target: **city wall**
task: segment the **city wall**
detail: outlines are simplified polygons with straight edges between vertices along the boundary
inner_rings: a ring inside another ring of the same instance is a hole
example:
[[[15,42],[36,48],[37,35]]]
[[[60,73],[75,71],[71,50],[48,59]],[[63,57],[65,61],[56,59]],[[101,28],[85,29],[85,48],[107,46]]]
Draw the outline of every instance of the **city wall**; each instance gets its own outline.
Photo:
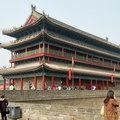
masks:
[[[22,118],[18,120],[103,120],[103,117],[99,115],[99,111],[100,111],[102,104],[103,106],[103,101],[107,93],[107,90],[98,90],[94,91],[90,90],[65,90],[57,91],[59,90],[54,91],[50,90],[52,91],[44,90],[45,91],[39,90],[35,90],[31,91],[31,90],[22,91],[18,90],[13,90],[15,91],[0,91],[0,94],[5,94],[5,95],[9,100],[9,106],[20,106],[20,107],[22,110]],[[115,94],[116,94],[118,100],[120,101],[120,90],[115,90]],[[119,107],[118,110],[120,111]]]

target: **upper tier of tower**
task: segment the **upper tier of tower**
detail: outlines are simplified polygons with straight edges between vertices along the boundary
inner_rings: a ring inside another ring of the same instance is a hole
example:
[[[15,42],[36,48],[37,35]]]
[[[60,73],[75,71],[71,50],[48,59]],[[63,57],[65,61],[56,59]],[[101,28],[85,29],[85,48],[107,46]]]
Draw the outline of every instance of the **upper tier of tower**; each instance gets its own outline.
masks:
[[[50,17],[43,12],[42,14],[36,11],[36,7],[32,5],[31,8],[32,8],[31,13],[25,23],[25,24],[17,28],[14,28],[10,30],[3,30],[3,34],[10,36],[15,38],[16,40],[13,41],[6,44],[1,44],[0,47],[10,50],[14,50],[10,47],[14,46],[18,46],[19,44],[23,44],[28,42],[31,40],[35,40],[31,38],[35,38],[37,36],[45,34],[43,33],[48,33],[56,37],[56,36],[60,38],[62,35],[62,39],[65,38],[64,40],[66,41],[67,39],[72,38],[73,43],[77,41],[78,41],[78,44],[84,44],[85,42],[86,46],[88,44],[95,46],[97,46],[103,49],[107,48],[105,49],[112,51],[116,52],[119,51],[120,51],[120,46],[114,44],[110,42],[106,39],[101,38],[91,34],[78,29],[66,24],[59,21],[55,19]],[[54,34],[51,34],[52,33]]]

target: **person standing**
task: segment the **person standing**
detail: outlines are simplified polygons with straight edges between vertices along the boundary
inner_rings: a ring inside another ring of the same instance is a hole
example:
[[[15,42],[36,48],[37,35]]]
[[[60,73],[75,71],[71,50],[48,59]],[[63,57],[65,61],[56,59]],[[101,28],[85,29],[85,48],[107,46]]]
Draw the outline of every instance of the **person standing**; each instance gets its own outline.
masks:
[[[113,90],[109,90],[105,99],[104,100],[104,120],[118,120],[118,113],[117,108],[119,105],[118,101],[117,100]]]
[[[9,90],[14,90],[14,86],[12,84],[9,86]]]
[[[31,88],[31,90],[36,90],[36,87],[35,89],[34,84]]]
[[[31,90],[32,86],[32,84],[29,80],[29,90]]]
[[[2,120],[7,120],[6,111],[7,106],[8,104],[8,100],[4,98],[6,97],[3,95],[2,94],[0,101],[0,106],[1,116]]]

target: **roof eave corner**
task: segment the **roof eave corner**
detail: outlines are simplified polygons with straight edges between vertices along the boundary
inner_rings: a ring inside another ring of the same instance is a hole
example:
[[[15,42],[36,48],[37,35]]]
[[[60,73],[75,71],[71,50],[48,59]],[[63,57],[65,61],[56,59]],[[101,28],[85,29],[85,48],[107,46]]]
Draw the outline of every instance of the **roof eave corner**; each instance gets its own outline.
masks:
[[[2,33],[4,35],[8,35],[9,37],[9,33],[8,30],[3,30]]]

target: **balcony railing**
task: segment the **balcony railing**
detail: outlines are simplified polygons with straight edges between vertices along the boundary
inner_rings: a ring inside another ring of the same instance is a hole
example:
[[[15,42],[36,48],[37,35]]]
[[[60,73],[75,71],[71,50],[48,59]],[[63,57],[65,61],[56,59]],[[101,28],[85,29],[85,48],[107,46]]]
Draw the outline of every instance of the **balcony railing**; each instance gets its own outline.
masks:
[[[112,54],[118,56],[119,56],[119,53],[115,52],[114,51],[103,48],[99,47],[101,46],[97,46],[90,44],[89,44],[81,40],[80,41],[80,37],[78,41],[78,39],[76,39],[62,35],[55,33],[56,32],[47,31],[48,34],[58,38],[65,39],[63,40],[69,41],[75,43],[77,43],[79,45],[85,46],[89,48],[93,48],[91,49],[102,51],[106,53]],[[111,43],[108,41],[103,41],[109,44],[113,45],[119,48],[120,48],[120,46],[114,45],[116,44]]]
[[[42,48],[40,49],[32,50],[25,53],[24,51],[24,53],[16,54],[12,56],[12,59],[20,58],[23,57],[37,54],[42,53]],[[52,54],[62,56],[62,51],[58,51],[51,49],[50,50],[50,54]],[[46,54],[47,53],[47,49],[45,49]]]
[[[56,50],[50,49],[50,54],[52,54],[62,56],[62,51],[58,51]]]
[[[70,53],[64,52],[64,57],[66,57],[70,58],[74,57],[74,55]]]
[[[38,50],[40,49],[35,49],[37,50],[28,51],[26,54],[25,52],[23,53],[13,55],[12,58],[13,59],[19,58],[32,55],[40,53],[42,53],[42,49]]]
[[[37,54],[44,52],[42,50],[42,48],[38,49],[25,52],[27,53],[23,52],[25,53],[16,54],[12,56],[12,59],[15,59],[24,57]],[[62,51],[58,50],[50,49],[50,54],[61,56],[62,56]],[[109,62],[104,61],[104,64],[102,60],[99,60],[98,62],[99,64],[103,64],[107,66],[115,66],[113,65]],[[74,55],[70,53],[64,52],[64,57],[70,58],[74,57]],[[84,56],[82,56],[76,55],[76,59],[84,61],[86,61],[86,57]],[[92,58],[89,58],[88,56],[88,61],[91,62],[93,62]],[[48,49],[46,47],[45,52],[46,53],[48,53]],[[117,67],[120,67],[120,65],[118,64],[114,65]]]
[[[85,56],[81,56],[77,55],[76,57],[79,61],[80,60],[86,61],[86,57]]]
[[[13,55],[12,58],[13,59],[24,57],[25,57],[25,53],[21,53],[19,54]]]
[[[35,50],[29,51],[27,53],[27,56],[37,54],[39,53],[39,49]]]

